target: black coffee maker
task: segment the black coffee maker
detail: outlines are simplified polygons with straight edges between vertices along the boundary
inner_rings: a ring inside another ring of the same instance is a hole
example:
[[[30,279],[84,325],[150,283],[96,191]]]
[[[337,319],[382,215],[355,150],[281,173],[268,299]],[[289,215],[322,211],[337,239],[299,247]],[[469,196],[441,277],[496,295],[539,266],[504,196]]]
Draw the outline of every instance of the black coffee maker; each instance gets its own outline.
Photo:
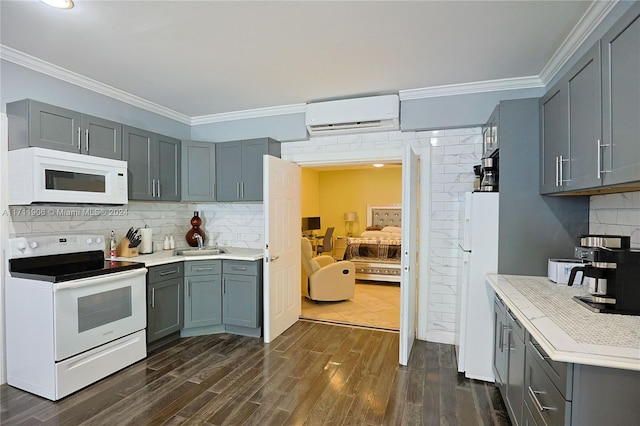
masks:
[[[623,236],[595,236],[591,235],[581,237],[581,246],[575,248],[575,257],[584,260],[591,261],[590,265],[574,268],[570,275],[568,285],[573,285],[577,271],[581,270],[583,274],[583,279],[589,287],[590,296],[575,296],[576,300],[596,312],[640,315],[640,251],[629,249],[629,237]]]

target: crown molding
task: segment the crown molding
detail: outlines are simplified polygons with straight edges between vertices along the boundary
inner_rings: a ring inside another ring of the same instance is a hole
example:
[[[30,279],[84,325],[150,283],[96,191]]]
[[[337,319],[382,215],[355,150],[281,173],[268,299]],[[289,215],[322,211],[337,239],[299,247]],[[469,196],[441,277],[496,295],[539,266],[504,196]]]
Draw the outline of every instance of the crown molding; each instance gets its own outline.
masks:
[[[544,82],[537,76],[492,80],[468,83],[456,84],[414,89],[404,90],[399,91],[400,100],[407,100],[428,98],[450,96],[499,91],[506,90],[510,90],[536,88],[544,87]]]
[[[160,105],[97,81],[45,61],[4,45],[0,44],[0,58],[16,64],[84,88],[140,108],[177,121],[186,124],[191,124],[191,119],[187,116]]]
[[[554,54],[551,59],[543,69],[540,74],[541,80],[547,85],[575,53],[602,21],[620,1],[616,0],[610,1],[594,1],[589,8]]]
[[[300,113],[305,113],[306,109],[306,104],[304,103],[281,106],[270,107],[232,112],[193,117],[191,120],[191,125],[198,125],[248,119]]]

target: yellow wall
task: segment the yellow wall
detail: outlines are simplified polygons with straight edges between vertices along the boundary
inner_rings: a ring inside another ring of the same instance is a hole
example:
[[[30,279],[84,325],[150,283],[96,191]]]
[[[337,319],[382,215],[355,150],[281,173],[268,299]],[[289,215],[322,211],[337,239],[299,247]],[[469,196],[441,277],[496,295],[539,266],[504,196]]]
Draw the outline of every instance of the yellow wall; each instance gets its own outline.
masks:
[[[334,235],[346,235],[344,213],[350,211],[355,211],[358,215],[358,222],[354,223],[354,235],[359,235],[366,227],[367,204],[375,205],[388,204],[398,204],[402,202],[402,171],[401,167],[376,168],[366,169],[318,171],[302,168],[302,216],[321,216],[322,231],[318,233],[323,234],[327,227],[335,227]]]
[[[312,169],[303,167],[301,170],[301,217],[320,216],[319,191],[319,172]]]

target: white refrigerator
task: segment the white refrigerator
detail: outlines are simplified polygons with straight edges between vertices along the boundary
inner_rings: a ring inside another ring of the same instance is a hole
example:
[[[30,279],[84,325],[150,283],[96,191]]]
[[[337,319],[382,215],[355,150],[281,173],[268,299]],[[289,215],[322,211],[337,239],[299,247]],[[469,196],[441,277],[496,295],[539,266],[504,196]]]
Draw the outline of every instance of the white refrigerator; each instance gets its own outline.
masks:
[[[495,192],[469,192],[464,194],[460,212],[460,226],[458,248],[458,269],[455,340],[457,362],[459,372],[464,372],[466,377],[485,381],[494,382],[492,363],[493,341],[493,291],[486,281],[486,273],[497,273],[498,261],[498,234],[499,194]]]

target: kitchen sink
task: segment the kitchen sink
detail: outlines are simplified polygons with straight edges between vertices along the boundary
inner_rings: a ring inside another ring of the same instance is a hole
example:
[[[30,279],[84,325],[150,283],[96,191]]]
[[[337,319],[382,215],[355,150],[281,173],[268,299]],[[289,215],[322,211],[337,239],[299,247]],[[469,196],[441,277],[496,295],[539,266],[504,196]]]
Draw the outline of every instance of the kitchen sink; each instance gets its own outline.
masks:
[[[216,255],[226,253],[225,249],[219,248],[210,248],[206,247],[202,248],[197,248],[189,248],[179,249],[175,250],[175,255],[195,256],[202,255],[200,256],[209,255]]]

